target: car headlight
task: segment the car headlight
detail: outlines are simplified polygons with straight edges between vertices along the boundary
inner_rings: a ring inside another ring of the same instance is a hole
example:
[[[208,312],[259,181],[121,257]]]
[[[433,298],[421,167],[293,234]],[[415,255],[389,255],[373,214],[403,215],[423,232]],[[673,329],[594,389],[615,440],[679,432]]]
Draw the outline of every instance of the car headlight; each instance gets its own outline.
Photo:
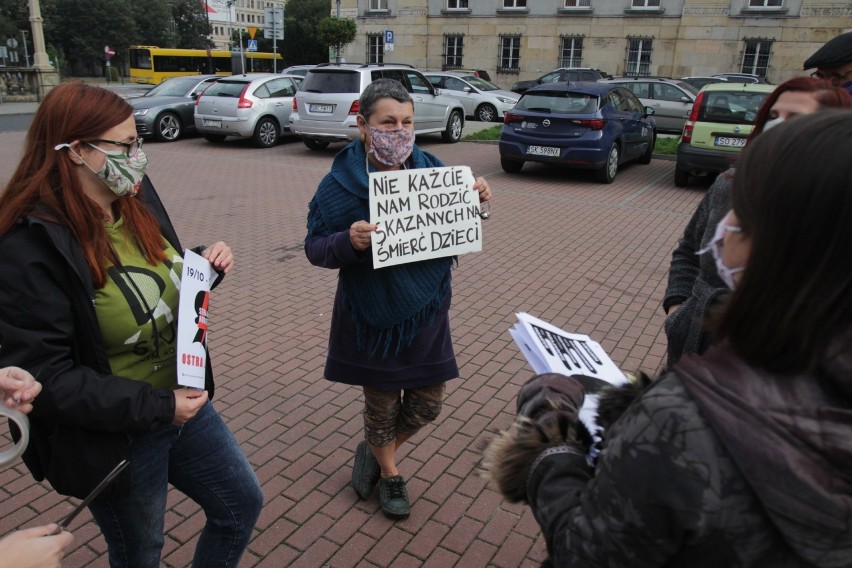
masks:
[[[517,99],[513,99],[505,97],[502,97],[498,96],[497,99],[501,102],[507,104],[511,104],[513,105],[517,103]]]
[[[147,108],[143,108],[145,109],[135,109],[133,112],[133,116],[143,116],[147,113],[149,109]]]

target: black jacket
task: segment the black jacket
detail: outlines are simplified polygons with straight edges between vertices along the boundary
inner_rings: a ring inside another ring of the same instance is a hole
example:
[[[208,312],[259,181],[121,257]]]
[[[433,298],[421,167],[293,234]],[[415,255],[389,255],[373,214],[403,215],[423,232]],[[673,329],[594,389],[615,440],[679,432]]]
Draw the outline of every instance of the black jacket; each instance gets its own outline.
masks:
[[[94,306],[95,290],[82,251],[71,233],[62,226],[33,217],[26,217],[0,239],[0,367],[14,365],[28,369],[44,387],[30,413],[31,439],[22,458],[36,480],[47,479],[59,493],[83,499],[121,459],[127,456],[130,434],[146,432],[171,423],[175,410],[175,400],[171,390],[154,390],[148,383],[112,375],[105,351]],[[159,221],[162,234],[177,251],[183,251],[168,215],[147,176],[138,197],[149,207]],[[129,474],[125,473],[112,484],[110,493],[118,495],[129,490]],[[208,356],[205,386],[212,398],[213,390],[212,373]]]

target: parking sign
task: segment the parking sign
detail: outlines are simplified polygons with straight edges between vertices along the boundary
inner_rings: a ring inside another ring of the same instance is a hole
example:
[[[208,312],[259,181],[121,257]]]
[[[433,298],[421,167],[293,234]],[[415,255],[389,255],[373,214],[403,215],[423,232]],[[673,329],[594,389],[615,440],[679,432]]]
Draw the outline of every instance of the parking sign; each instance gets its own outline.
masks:
[[[384,49],[386,52],[393,51],[394,47],[394,34],[393,30],[385,30],[385,34]]]

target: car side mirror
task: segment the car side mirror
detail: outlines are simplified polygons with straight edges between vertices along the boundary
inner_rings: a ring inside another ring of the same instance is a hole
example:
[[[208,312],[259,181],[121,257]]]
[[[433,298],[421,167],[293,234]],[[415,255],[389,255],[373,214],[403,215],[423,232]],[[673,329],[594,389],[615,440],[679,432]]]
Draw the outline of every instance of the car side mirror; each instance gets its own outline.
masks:
[[[655,110],[651,107],[649,106],[645,106],[644,109],[644,115],[646,116],[650,116],[654,114],[655,114]]]
[[[191,99],[195,100],[200,95],[196,92],[192,92],[190,95]]]
[[[433,87],[433,91],[435,96],[440,96],[442,93],[441,89],[436,87]]]
[[[690,98],[686,96],[682,96],[681,98],[681,102],[686,103],[690,103],[694,102]]]
[[[467,86],[466,85],[463,89],[464,92],[469,93],[473,92],[473,90],[471,87]]]

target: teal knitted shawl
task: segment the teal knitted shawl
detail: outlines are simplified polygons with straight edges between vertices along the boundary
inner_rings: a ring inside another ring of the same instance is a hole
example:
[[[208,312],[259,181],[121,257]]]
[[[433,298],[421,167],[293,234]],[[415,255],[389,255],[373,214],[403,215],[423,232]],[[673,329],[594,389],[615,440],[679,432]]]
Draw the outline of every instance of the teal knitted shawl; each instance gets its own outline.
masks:
[[[352,318],[356,329],[356,345],[371,357],[381,354],[381,358],[397,355],[401,349],[411,344],[416,336],[431,324],[450,291],[450,271],[454,257],[433,259],[375,269],[369,252],[364,261],[341,268],[339,274],[342,294],[339,299]],[[356,139],[335,156],[331,170],[321,182],[309,206],[307,230],[309,236],[325,236],[348,229],[357,220],[369,220],[368,177],[364,145]],[[405,166],[409,168],[443,167],[442,163],[434,156],[415,147]]]

